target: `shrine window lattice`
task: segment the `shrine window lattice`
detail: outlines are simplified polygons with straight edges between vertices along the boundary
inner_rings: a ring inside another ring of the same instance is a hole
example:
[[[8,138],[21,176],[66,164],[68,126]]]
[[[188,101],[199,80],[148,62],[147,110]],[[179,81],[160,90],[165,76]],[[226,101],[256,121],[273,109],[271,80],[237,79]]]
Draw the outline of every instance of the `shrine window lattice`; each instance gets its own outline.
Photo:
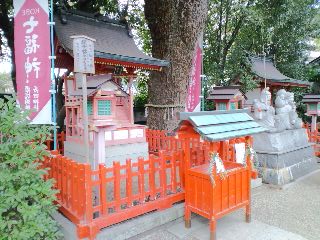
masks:
[[[112,114],[111,110],[111,106],[112,104],[111,100],[98,100],[98,115],[101,116],[108,116]]]
[[[227,108],[226,104],[227,103],[218,103],[218,110],[226,110],[226,106]]]

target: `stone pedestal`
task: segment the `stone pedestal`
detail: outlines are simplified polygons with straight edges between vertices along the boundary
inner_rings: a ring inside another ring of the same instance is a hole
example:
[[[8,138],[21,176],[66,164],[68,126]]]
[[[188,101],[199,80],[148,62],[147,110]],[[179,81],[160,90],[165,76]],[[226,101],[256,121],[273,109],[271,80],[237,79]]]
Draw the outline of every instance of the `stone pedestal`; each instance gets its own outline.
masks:
[[[121,164],[126,164],[126,159],[130,159],[134,162],[137,161],[138,157],[143,157],[144,159],[148,159],[148,142],[139,142],[137,143],[123,144],[107,146],[105,148],[105,160],[99,159],[99,163],[104,163],[108,167],[112,167],[113,161],[118,162]],[[64,146],[65,151],[64,152],[64,156],[68,157],[78,162],[85,162],[84,153],[84,148],[82,143],[73,142],[65,141]],[[94,160],[94,149],[92,144],[89,149],[89,158]]]
[[[308,142],[308,138],[305,129],[295,129],[293,130],[288,130],[278,133],[261,133],[254,136],[253,147],[257,154],[259,163],[260,165],[258,169],[262,174],[263,182],[278,185],[284,185],[317,169],[317,162],[314,153],[313,146]]]

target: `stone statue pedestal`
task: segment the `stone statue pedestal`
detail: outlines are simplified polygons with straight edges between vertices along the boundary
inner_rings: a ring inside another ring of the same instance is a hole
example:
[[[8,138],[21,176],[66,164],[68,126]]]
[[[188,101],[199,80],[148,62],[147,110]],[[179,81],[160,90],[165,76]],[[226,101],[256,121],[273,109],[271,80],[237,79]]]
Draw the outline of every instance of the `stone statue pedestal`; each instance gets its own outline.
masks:
[[[291,182],[309,173],[318,169],[316,157],[314,155],[313,145],[308,142],[307,134],[305,129],[295,129],[291,130],[275,133],[266,133],[266,132],[254,135],[253,140],[253,147],[257,154],[260,165],[258,169],[262,174],[263,182],[278,185],[283,185]]]

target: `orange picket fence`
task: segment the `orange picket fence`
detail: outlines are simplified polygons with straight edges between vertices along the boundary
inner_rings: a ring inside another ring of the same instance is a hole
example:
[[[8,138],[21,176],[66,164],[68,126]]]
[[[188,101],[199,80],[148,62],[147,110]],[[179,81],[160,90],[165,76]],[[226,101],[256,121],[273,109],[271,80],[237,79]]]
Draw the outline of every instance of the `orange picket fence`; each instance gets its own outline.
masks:
[[[182,151],[170,152],[159,151],[159,156],[152,155],[147,159],[139,158],[136,163],[128,159],[125,164],[114,162],[112,167],[107,168],[104,164],[100,164],[98,170],[92,170],[89,164],[78,163],[61,155],[56,151],[52,151],[52,155],[44,160],[44,167],[49,168],[47,178],[55,178],[55,188],[59,190],[57,197],[57,201],[60,206],[59,210],[68,218],[77,225],[78,237],[83,238],[87,237],[93,240],[100,229],[154,210],[169,208],[175,203],[184,200],[183,184],[183,155]]]

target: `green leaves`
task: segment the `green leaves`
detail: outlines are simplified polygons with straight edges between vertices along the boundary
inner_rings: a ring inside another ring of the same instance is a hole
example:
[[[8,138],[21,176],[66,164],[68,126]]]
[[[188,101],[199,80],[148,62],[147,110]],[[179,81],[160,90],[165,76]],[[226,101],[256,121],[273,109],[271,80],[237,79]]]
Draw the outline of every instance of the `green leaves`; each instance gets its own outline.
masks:
[[[204,72],[208,77],[212,84],[216,84],[223,85],[232,83],[233,80],[240,79],[244,82],[248,82],[247,79],[241,79],[246,74],[250,74],[250,68],[246,63],[246,53],[249,52],[262,55],[264,51],[267,55],[275,58],[277,68],[287,76],[297,79],[309,79],[308,71],[305,66],[306,55],[310,49],[310,39],[319,37],[319,3],[314,2],[314,0],[294,0],[290,1],[280,0],[245,0],[231,1],[209,0],[210,7],[204,41]]]
[[[57,223],[52,219],[51,215],[57,208],[52,204],[55,199],[56,191],[52,189],[52,181],[44,181],[43,176],[47,171],[38,168],[44,156],[48,154],[45,148],[44,142],[49,133],[49,128],[45,126],[36,126],[30,125],[27,118],[28,112],[22,112],[16,105],[15,98],[10,98],[5,101],[0,98],[0,201],[0,239],[58,239],[60,235],[58,231]]]

